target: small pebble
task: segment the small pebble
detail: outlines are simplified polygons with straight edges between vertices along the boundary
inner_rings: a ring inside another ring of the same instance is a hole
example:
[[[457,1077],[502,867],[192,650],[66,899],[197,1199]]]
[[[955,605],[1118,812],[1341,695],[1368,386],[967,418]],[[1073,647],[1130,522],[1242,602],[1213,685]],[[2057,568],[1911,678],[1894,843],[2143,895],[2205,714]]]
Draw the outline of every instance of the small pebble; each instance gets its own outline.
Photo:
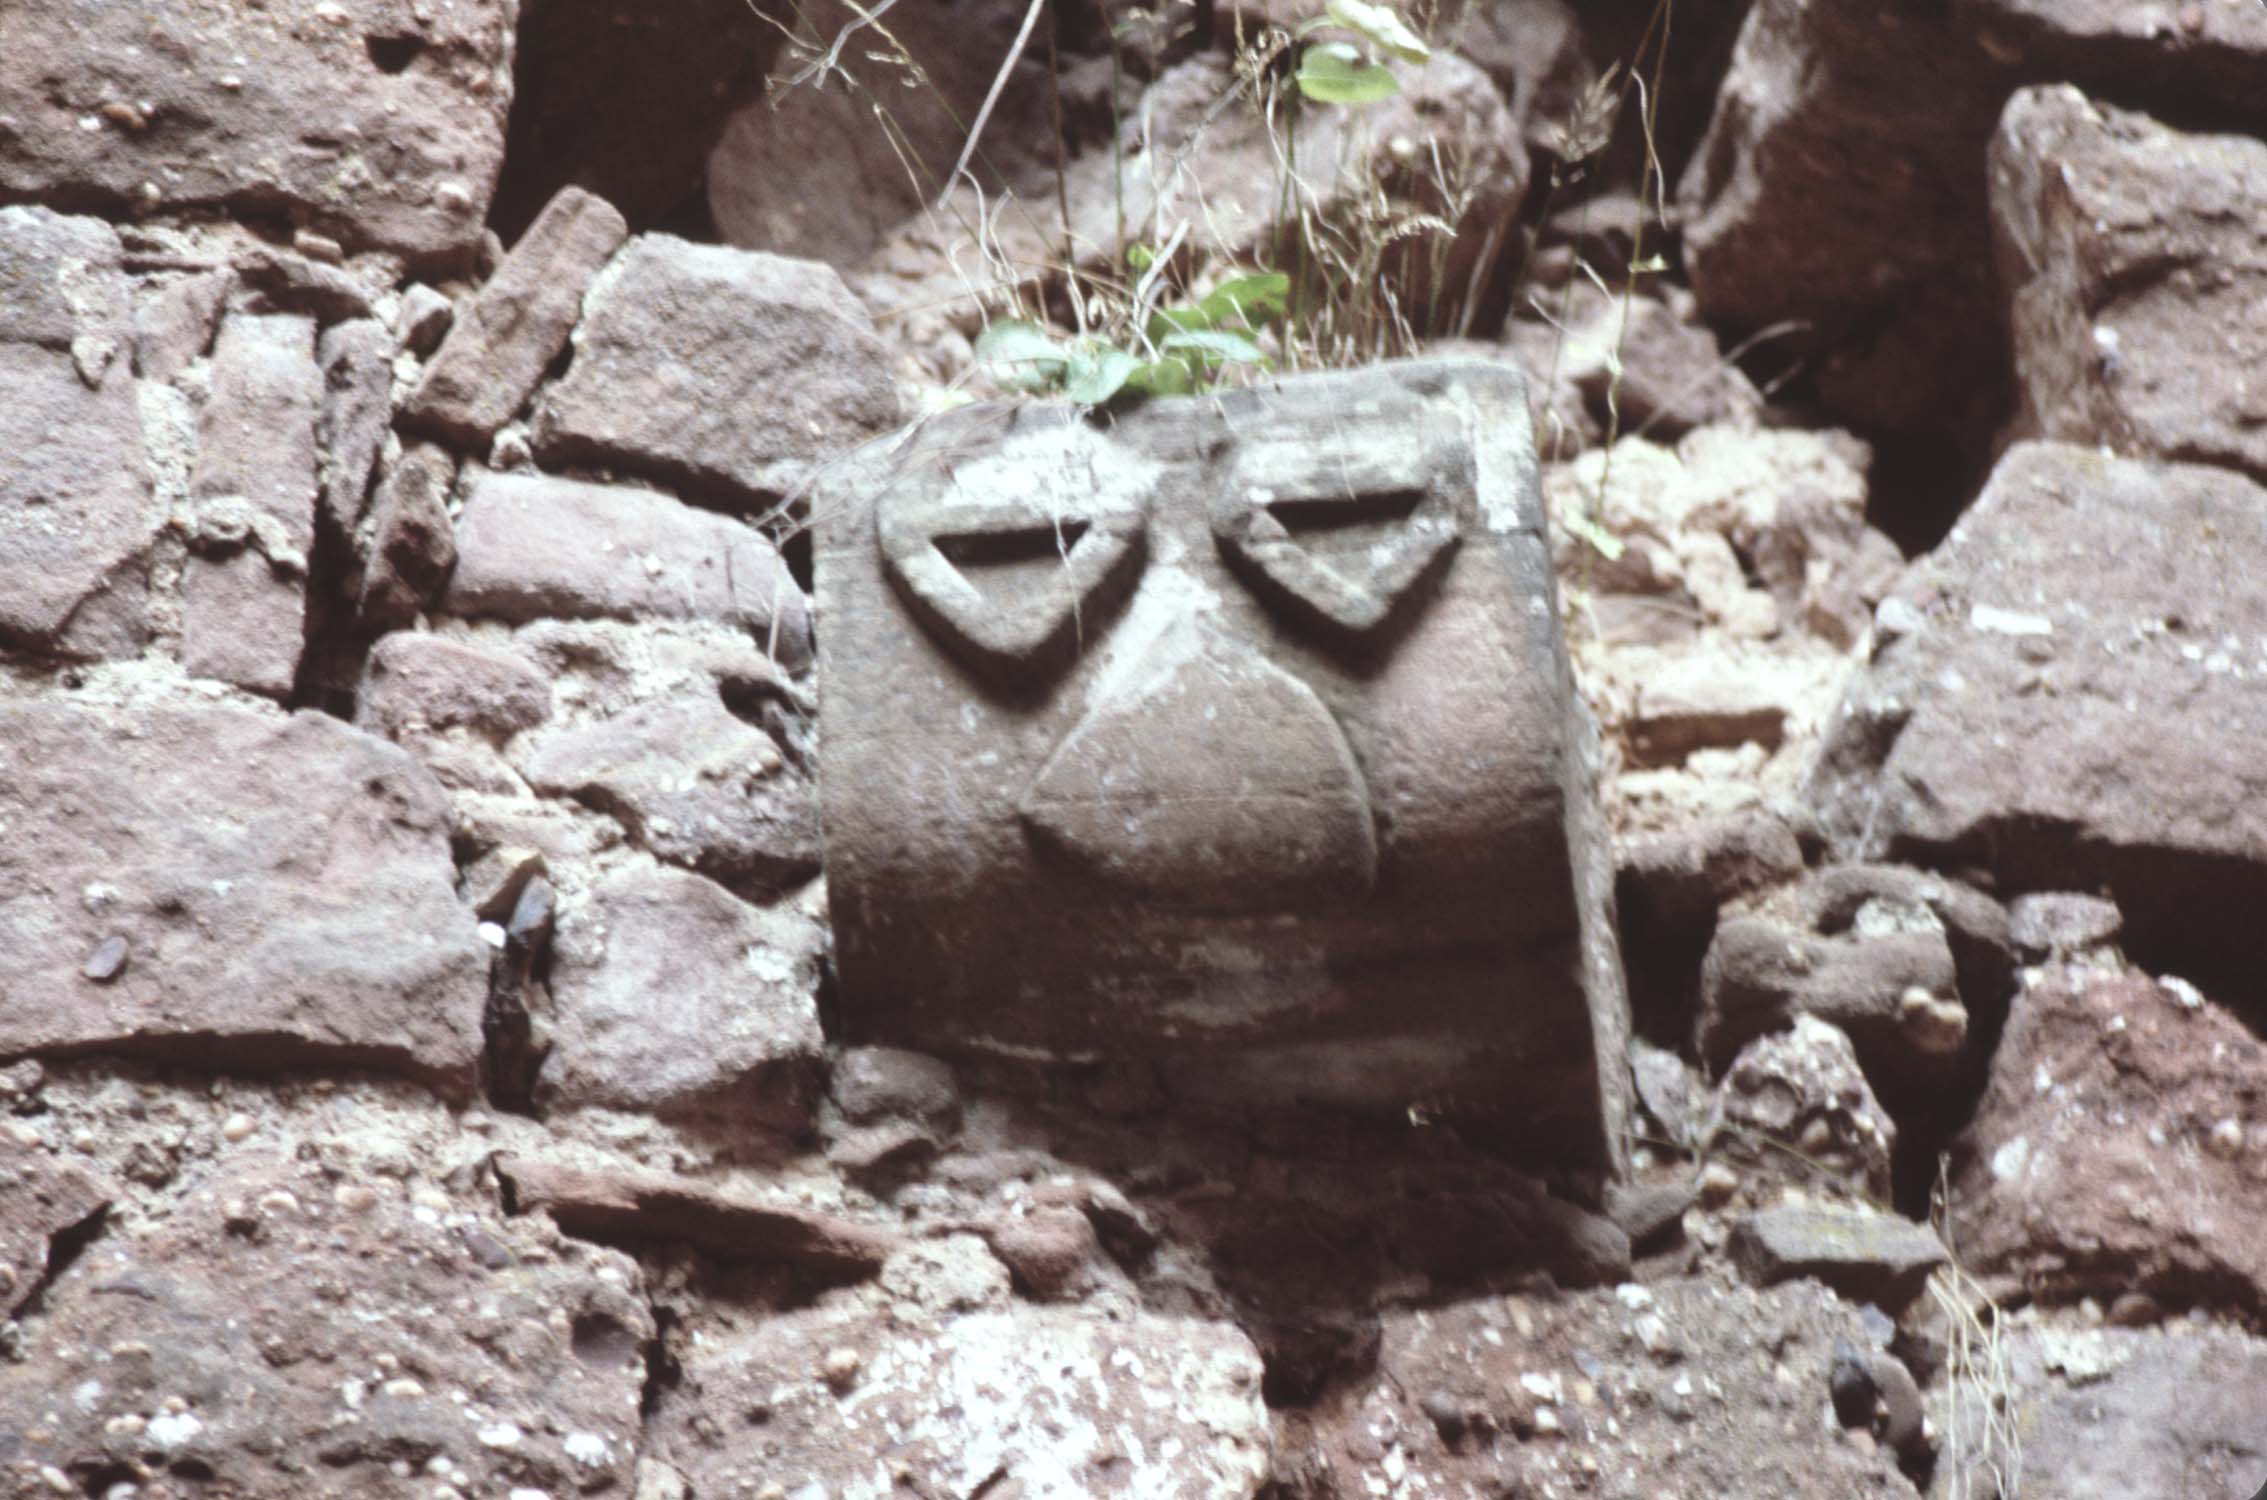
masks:
[[[112,934],[101,941],[86,961],[82,971],[85,977],[97,983],[108,983],[124,971],[128,961],[128,945],[124,935]]]
[[[2144,1292],[2130,1291],[2117,1296],[2107,1311],[2108,1321],[2117,1326],[2131,1328],[2152,1326],[2162,1320],[2163,1310],[2155,1298]]]
[[[1699,1178],[1698,1187],[1702,1201],[1712,1207],[1719,1207],[1731,1200],[1739,1192],[1741,1181],[1738,1172],[1724,1163],[1712,1161],[1705,1166]]]
[[[414,283],[403,294],[396,324],[403,347],[422,357],[430,355],[439,345],[453,323],[453,306],[444,294],[422,283]]]
[[[825,1356],[822,1367],[822,1374],[827,1384],[838,1392],[846,1391],[856,1382],[862,1363],[860,1356],[855,1350],[845,1347],[837,1347]]]
[[[333,1193],[334,1202],[341,1208],[354,1213],[366,1212],[376,1205],[378,1196],[374,1189],[362,1183],[346,1183],[339,1186]]]
[[[220,1127],[220,1133],[224,1140],[233,1143],[242,1141],[250,1136],[256,1128],[256,1124],[252,1117],[242,1112],[235,1112],[226,1117]]]
[[[329,264],[339,264],[344,259],[341,244],[334,238],[308,229],[300,229],[295,232],[292,238],[293,249],[308,259]]]

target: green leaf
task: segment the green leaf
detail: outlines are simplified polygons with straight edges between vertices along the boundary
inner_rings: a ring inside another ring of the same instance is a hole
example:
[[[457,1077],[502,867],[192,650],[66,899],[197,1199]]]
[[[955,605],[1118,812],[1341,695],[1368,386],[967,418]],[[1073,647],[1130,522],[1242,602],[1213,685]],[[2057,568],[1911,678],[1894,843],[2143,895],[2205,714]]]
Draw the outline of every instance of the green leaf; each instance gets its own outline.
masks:
[[[1181,360],[1168,358],[1144,362],[1129,378],[1124,389],[1151,397],[1189,394],[1196,389],[1197,377],[1188,364]]]
[[[1060,384],[1065,377],[1067,353],[1041,326],[1025,320],[1005,320],[988,325],[975,341],[974,352],[981,361],[994,368],[995,377],[1011,389],[1038,391]]]
[[[1569,532],[1589,545],[1609,562],[1618,560],[1625,550],[1625,544],[1587,516],[1579,513],[1559,516],[1560,524]]]
[[[1347,42],[1311,45],[1303,51],[1295,82],[1303,95],[1320,103],[1350,105],[1373,103],[1394,96],[1400,86],[1391,71],[1366,59],[1359,50]]]
[[[1160,343],[1177,333],[1202,331],[1212,328],[1217,320],[1203,304],[1159,308],[1153,312],[1145,327],[1145,334],[1152,343]]]
[[[1120,392],[1144,364],[1139,358],[1121,349],[1106,347],[1095,350],[1081,351],[1071,359],[1063,392],[1070,401],[1089,406],[1102,405]]]
[[[1200,300],[1197,306],[1207,314],[1213,326],[1240,321],[1253,328],[1282,317],[1287,310],[1291,278],[1285,272],[1266,272],[1236,277],[1222,283]]]
[[[1167,354],[1188,352],[1207,365],[1223,362],[1265,364],[1267,355],[1245,335],[1223,330],[1205,330],[1176,333],[1163,340],[1160,347]]]
[[[1431,53],[1426,43],[1406,25],[1391,5],[1364,0],[1325,0],[1326,13],[1333,22],[1357,33],[1373,44],[1410,63],[1424,63]]]
[[[1130,268],[1137,271],[1145,271],[1156,262],[1156,251],[1151,247],[1142,243],[1135,243],[1128,246],[1125,251],[1125,259]]]

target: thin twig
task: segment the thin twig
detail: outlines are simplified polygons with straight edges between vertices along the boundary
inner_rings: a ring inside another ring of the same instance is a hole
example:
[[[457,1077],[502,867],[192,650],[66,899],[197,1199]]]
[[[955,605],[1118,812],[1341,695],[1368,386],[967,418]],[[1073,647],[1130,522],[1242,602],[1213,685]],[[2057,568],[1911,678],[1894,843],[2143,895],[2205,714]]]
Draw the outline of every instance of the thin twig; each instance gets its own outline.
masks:
[[[953,183],[962,175],[975,151],[983,130],[1028,42],[1044,8],[1045,0],[1031,0],[1018,32],[995,77],[964,142],[960,156],[946,179],[947,187],[935,206],[940,211],[945,207]]]

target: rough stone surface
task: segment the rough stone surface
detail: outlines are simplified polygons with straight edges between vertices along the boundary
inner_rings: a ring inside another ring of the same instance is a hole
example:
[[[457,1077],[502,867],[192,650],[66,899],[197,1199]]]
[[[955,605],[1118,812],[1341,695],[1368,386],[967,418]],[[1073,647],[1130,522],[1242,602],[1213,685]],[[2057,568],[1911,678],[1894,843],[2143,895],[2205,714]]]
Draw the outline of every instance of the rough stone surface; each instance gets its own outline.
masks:
[[[42,1289],[47,1280],[51,1258],[60,1261],[69,1257],[55,1255],[59,1238],[89,1230],[97,1224],[119,1189],[69,1162],[59,1160],[12,1138],[0,1141],[0,1321],[7,1318]]]
[[[1967,1440],[1939,1471],[1935,1496],[1993,1492],[1990,1486],[2020,1483],[2022,1491],[2079,1500],[2110,1500],[2157,1494],[2250,1496],[2267,1470],[2267,1343],[2234,1331],[2018,1328],[2007,1338],[2002,1380],[2012,1399],[1999,1431],[1987,1435],[1975,1419],[1987,1395],[1973,1390],[1959,1413]]]
[[[1898,1132],[1869,1087],[1847,1034],[1806,1013],[1789,1030],[1756,1040],[1735,1058],[1716,1089],[1705,1130],[1712,1159],[1736,1162],[1781,1179],[1838,1186],[1854,1196],[1887,1202],[1891,1192],[1891,1156]]]
[[[2034,960],[2077,954],[2110,945],[2121,935],[2123,918],[2114,902],[2101,897],[2068,892],[2041,892],[2017,898],[2010,906],[2010,939],[2024,959]]]
[[[2030,79],[2068,79],[2090,88],[2105,88],[2146,108],[2205,114],[2258,134],[2267,121],[2267,106],[2257,87],[2260,66],[2267,61],[2267,18],[2257,7],[2225,4],[2133,4],[2120,0],[1954,0],[1951,9],[1961,26],[1994,56],[2012,60]]]
[[[602,880],[583,903],[562,908],[554,944],[551,986],[555,1001],[554,1046],[538,1082],[538,1098],[558,1107],[604,1106],[667,1114],[709,1115],[793,1131],[806,1126],[817,1101],[822,1042],[814,1000],[821,935],[807,918],[789,908],[750,907],[703,877],[673,870],[630,868]]]
[[[157,530],[132,375],[122,351],[130,335],[117,235],[100,221],[60,216],[38,208],[0,207],[0,452],[7,456],[0,468],[0,641],[62,650],[76,614],[113,588],[129,602],[137,589],[130,575]]]
[[[2140,456],[2229,465],[2267,478],[2267,385],[2254,373],[2267,364],[2267,249],[2248,220],[2248,207],[2267,193],[2267,143],[2246,137],[2182,134],[2064,86],[2021,91],[2008,105],[1991,148],[1992,209],[2022,405],[2018,421],[2025,434]]]
[[[1815,1278],[1853,1300],[1873,1302],[1889,1310],[1901,1309],[1919,1293],[1930,1271],[1947,1260],[1947,1251],[1931,1230],[1895,1215],[1863,1209],[1788,1202],[1744,1215],[1736,1226],[1729,1251],[1735,1263],[1756,1285],[1769,1285],[1798,1277]]]
[[[603,462],[708,490],[744,509],[769,505],[814,477],[820,462],[897,424],[901,412],[887,357],[863,310],[830,266],[647,234],[632,242],[590,290],[568,375],[541,399],[535,425],[535,451],[547,463]]]
[[[404,289],[396,322],[397,337],[401,348],[421,358],[430,358],[453,326],[455,319],[455,305],[445,293],[421,282],[413,282]]]
[[[466,726],[504,737],[544,722],[552,711],[552,686],[523,658],[510,653],[424,633],[396,632],[383,637],[371,650],[356,705],[356,723],[398,742],[426,731]]]
[[[758,1493],[766,1483],[863,1500],[883,1500],[904,1484],[962,1495],[1005,1486],[1031,1500],[1073,1500],[1113,1492],[1207,1500],[1250,1500],[1266,1475],[1270,1427],[1260,1395],[1261,1363],[1249,1340],[1231,1326],[1189,1317],[1136,1311],[1121,1322],[1015,1304],[921,1312],[860,1290],[836,1294],[811,1308],[722,1319],[676,1350],[684,1374],[648,1428],[651,1449],[699,1494]],[[744,1414],[758,1406],[770,1415],[758,1433],[748,1432]]]
[[[304,647],[303,587],[314,543],[319,465],[318,421],[325,381],[316,360],[315,325],[306,316],[233,316],[223,324],[212,358],[212,392],[200,417],[198,456],[191,487],[199,511],[193,556],[184,579],[183,660],[192,672],[281,698],[290,691]]]
[[[569,1232],[589,1238],[637,1243],[683,1242],[719,1259],[781,1266],[826,1281],[862,1280],[878,1273],[899,1242],[894,1234],[789,1203],[759,1201],[718,1191],[695,1182],[652,1174],[578,1168],[537,1160],[507,1157],[498,1163],[499,1174],[510,1183],[519,1212],[543,1212]]]
[[[395,336],[381,321],[362,316],[323,329],[316,348],[325,386],[316,430],[321,456],[321,507],[326,521],[341,535],[349,534],[361,518],[369,493],[371,476],[390,421]]]
[[[772,887],[816,871],[820,859],[816,795],[808,777],[787,762],[772,737],[727,710],[717,692],[695,688],[597,722],[556,728],[530,738],[515,760],[520,772],[540,792],[575,796],[624,820],[635,841],[664,861],[689,867],[729,887]]]
[[[252,245],[231,258],[238,286],[249,293],[240,306],[253,313],[285,313],[306,315],[323,324],[370,320],[380,287],[335,263],[338,258],[335,246],[326,246],[324,258],[318,259],[265,245]],[[302,236],[294,236],[294,244],[303,243]]]
[[[1597,1493],[1618,1496],[1775,1494],[1811,1500],[1853,1496],[1909,1497],[1914,1493],[1889,1454],[1821,1436],[1834,1347],[1863,1339],[1856,1313],[1817,1286],[1793,1285],[1758,1291],[1696,1279],[1675,1279],[1571,1295],[1489,1297],[1397,1312],[1386,1318],[1375,1370],[1344,1397],[1293,1427],[1276,1460],[1277,1474],[1312,1495]]]
[[[2121,460],[2057,444],[2017,445],[1944,546],[1908,573],[1885,605],[1871,660],[1839,712],[1808,794],[1824,831],[1840,851],[1991,869],[2005,892],[2105,887],[2119,903],[2136,951],[2202,951],[2227,959],[2259,958],[2266,933],[2245,915],[2267,896],[2267,808],[2254,793],[2251,750],[2267,733],[2267,596],[2256,560],[2267,553],[2267,490],[2215,468]]]
[[[1935,1074],[1966,1045],[1967,1017],[1960,1000],[1957,966],[1942,926],[1923,910],[1888,930],[1822,933],[1759,916],[1731,916],[1719,925],[1703,966],[1697,1041],[1703,1056],[1720,1066],[1752,1040],[1805,1014],[1831,1022],[1850,1034],[1874,1073],[1887,1084]]]
[[[145,13],[91,0],[10,7],[0,17],[0,97],[10,100],[8,125],[0,131],[0,193],[152,209],[214,205],[263,214],[287,213],[353,244],[399,251],[419,261],[453,262],[470,258],[500,166],[510,86],[507,68],[517,7],[509,0],[474,0],[443,11],[416,8],[402,0],[353,0],[324,12],[225,11],[183,6]]]
[[[455,463],[445,451],[430,445],[419,445],[407,450],[381,483],[372,506],[372,536],[358,604],[359,617],[368,628],[389,629],[407,626],[435,599],[456,562],[456,543],[445,501],[455,478]]]
[[[130,716],[65,703],[0,706],[0,872],[0,991],[16,1002],[0,1010],[0,1055],[123,1051],[244,1067],[325,1061],[403,1070],[456,1092],[471,1085],[487,962],[471,916],[453,897],[446,807],[429,778],[397,750],[327,718],[220,707],[139,709]],[[124,936],[131,957],[123,974],[108,984],[89,983],[80,968],[111,935]]]
[[[2036,971],[2017,998],[1971,1130],[1963,1140],[1952,1199],[1962,1263],[2001,1286],[2055,1301],[2141,1289],[2172,1305],[2200,1301],[2267,1305],[2267,1249],[2252,1228],[2265,1203],[2261,1163],[2267,1156],[2267,1049],[2236,1017],[2175,976],[2158,981],[2134,970],[2075,961]]]
[[[1689,295],[1677,306],[1647,297],[1606,296],[1578,281],[1561,343],[1559,329],[1552,329],[1556,372],[1582,395],[1592,417],[1603,425],[1609,414],[1609,395],[1622,432],[1671,443],[1692,429],[1711,424],[1754,425],[1763,400],[1739,366],[1726,359],[1716,337],[1693,317]]]
[[[1705,140],[1679,185],[1685,263],[1701,308],[1710,322],[1742,333],[1792,319],[1812,325],[1804,341],[1824,361],[1821,386],[1837,411],[1857,426],[1982,442],[2002,412],[2007,358],[1996,325],[1979,152],[2010,84],[2003,67],[1937,7],[1876,5],[1863,0],[1760,0],[1748,13]]]
[[[1483,247],[1503,242],[1526,191],[1529,155],[1518,121],[1485,70],[1443,48],[1422,65],[1391,63],[1398,92],[1362,108],[1285,111],[1268,120],[1244,98],[1220,105],[1241,87],[1226,49],[1167,60],[1138,98],[1115,108],[1121,134],[1116,152],[1099,144],[1068,162],[1059,191],[1049,171],[1040,213],[986,213],[972,188],[958,189],[938,214],[912,217],[870,257],[854,284],[872,306],[910,319],[943,311],[974,329],[984,321],[978,297],[1029,289],[1069,251],[1084,266],[1116,275],[1122,224],[1129,240],[1186,222],[1189,251],[1200,259],[1247,264],[1273,236],[1280,191],[1293,194],[1316,219],[1354,240],[1381,215],[1454,219],[1457,232],[1438,267],[1427,254],[1385,251],[1377,270],[1421,332],[1445,332],[1457,326],[1468,287],[1487,279]],[[971,257],[956,228],[981,219],[988,225],[987,253]],[[1445,176],[1453,202],[1439,190]]]
[[[0,207],[0,342],[25,344],[70,353],[82,380],[91,388],[99,388],[128,336],[126,282],[121,272],[121,245],[114,228],[98,219],[61,215],[37,206]]]
[[[220,681],[280,700],[290,696],[304,647],[304,607],[297,577],[280,575],[260,553],[245,547],[213,557],[190,557],[182,582],[181,656],[184,667],[194,676]]]
[[[545,207],[456,322],[401,412],[404,420],[468,446],[481,447],[525,404],[551,363],[565,349],[592,279],[628,236],[622,215],[604,200],[570,186]]]
[[[844,1003],[872,1039],[941,1050],[1042,1052],[1059,1057],[1161,1056],[1188,1089],[1235,1102],[1284,1095],[1403,1109],[1416,1096],[1511,1114],[1567,1151],[1615,1152],[1627,1081],[1595,1059],[1618,1056],[1626,1026],[1617,965],[1600,943],[1610,871],[1591,808],[1591,768],[1565,674],[1520,383],[1498,365],[1414,364],[1193,401],[1152,403],[1098,429],[1057,408],[973,407],[936,421],[819,495],[827,865]],[[1508,1067],[1539,1081],[1510,1101],[1495,1082]]]
[[[16,1362],[0,1366],[0,1468],[13,1495],[54,1493],[54,1471],[70,1493],[223,1493],[249,1500],[363,1497],[409,1500],[447,1482],[466,1494],[625,1492],[639,1442],[645,1347],[655,1333],[637,1265],[621,1254],[564,1240],[535,1219],[512,1221],[447,1203],[418,1202],[398,1183],[340,1185],[322,1165],[246,1162],[205,1188],[151,1235],[100,1239],[51,1290]]]
[[[827,262],[847,272],[925,205],[922,182],[944,182],[1019,30],[1025,7],[1011,0],[985,0],[974,6],[907,5],[889,18],[890,35],[922,68],[922,87],[903,89],[901,64],[883,48],[846,47],[839,63],[856,85],[774,87],[733,114],[707,157],[706,202],[723,239],[734,246]],[[1052,190],[1035,169],[1051,172],[1050,78],[1037,57],[1028,53],[992,110],[975,170],[992,192],[1008,182]],[[893,128],[887,136],[872,128],[874,98],[888,99]],[[822,51],[834,38],[804,27],[800,40]],[[908,157],[925,176],[909,174]]]
[[[487,474],[474,482],[454,528],[458,560],[443,603],[454,614],[519,622],[546,618],[716,620],[743,626],[787,666],[809,659],[810,623],[806,600],[772,543],[758,532],[729,518],[698,510],[657,492],[530,475]]]
[[[1554,519],[1554,562],[1569,596],[1568,636],[1579,689],[1608,729],[1602,795],[1610,821],[1624,839],[1768,812],[1795,799],[1851,667],[1849,653],[1902,567],[1896,545],[1868,523],[1870,449],[1844,432],[1764,431],[1714,424],[1688,432],[1672,449],[1635,436],[1546,470],[1543,487]],[[1610,557],[1583,534],[1604,532]]]
[[[187,366],[210,351],[233,280],[232,272],[222,269],[145,280],[137,295],[134,336],[134,364],[136,373],[146,380],[172,382]]]

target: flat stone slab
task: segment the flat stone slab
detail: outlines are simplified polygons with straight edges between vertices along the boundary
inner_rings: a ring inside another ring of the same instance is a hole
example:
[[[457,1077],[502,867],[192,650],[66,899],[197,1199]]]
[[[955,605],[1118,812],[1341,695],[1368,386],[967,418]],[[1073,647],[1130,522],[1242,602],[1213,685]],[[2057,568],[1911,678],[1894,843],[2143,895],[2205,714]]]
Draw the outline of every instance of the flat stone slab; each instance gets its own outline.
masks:
[[[553,1047],[537,1083],[538,1100],[557,1107],[602,1107],[678,1116],[702,1116],[790,1131],[806,1128],[818,1101],[824,1043],[817,1017],[818,959],[824,936],[813,920],[790,907],[752,907],[705,878],[675,869],[630,867],[602,880],[582,902],[563,907],[552,951]]]
[[[683,1242],[721,1260],[764,1263],[822,1281],[859,1281],[877,1274],[901,1241],[895,1233],[790,1203],[760,1201],[720,1191],[696,1181],[657,1174],[581,1168],[513,1157],[498,1158],[497,1173],[511,1184],[519,1212],[544,1211],[566,1231],[595,1240]]]
[[[174,4],[135,8],[93,0],[11,5],[0,13],[0,93],[10,118],[0,134],[0,196],[101,200],[107,207],[158,210],[210,206],[300,218],[348,244],[400,251],[416,262],[460,262],[477,246],[502,157],[517,0],[461,0],[442,8],[396,0],[353,0],[290,11]]]
[[[543,475],[488,474],[474,483],[454,527],[458,561],[442,603],[451,614],[522,622],[544,618],[714,620],[741,625],[791,667],[808,662],[811,636],[807,601],[772,542],[748,525],[646,489],[585,483]]]
[[[1901,1308],[1920,1292],[1930,1272],[1948,1258],[1943,1245],[1929,1228],[1891,1213],[1827,1205],[1788,1202],[1749,1213],[1735,1225],[1730,1245],[1731,1257],[1751,1282],[1762,1287],[1801,1277],[1815,1278],[1852,1300],[1875,1302],[1885,1308]]]
[[[901,415],[887,350],[872,330],[867,314],[833,269],[825,264],[647,234],[633,239],[591,286],[568,373],[539,402],[535,430],[536,452],[547,463],[598,463],[647,473],[707,491],[744,508],[768,505],[807,480],[820,463],[896,425]]]
[[[1064,406],[976,406],[931,422],[818,491],[824,828],[842,1000],[866,1037],[927,1050],[1167,1059],[1179,1087],[1218,1099],[1274,1095],[1396,1108],[1427,1098],[1524,1122],[1558,1154],[1604,1160],[1626,1083],[1593,1059],[1619,1055],[1627,1023],[1602,889],[1610,878],[1561,642],[1521,380],[1504,365],[1414,364],[1143,407],[1091,423]]]
[[[131,654],[140,645],[141,583],[131,575],[157,529],[134,382],[125,351],[131,336],[119,240],[108,224],[33,207],[0,207],[0,455],[0,641],[71,655]],[[123,628],[104,644],[74,639],[73,624],[90,602],[115,589],[126,609]]]
[[[1942,546],[1908,572],[1878,612],[1875,650],[1836,715],[1806,795],[1839,856],[1993,870],[2003,894],[2112,887],[2134,951],[2200,951],[2251,962],[2267,954],[2267,932],[2254,917],[2267,897],[2267,804],[2258,795],[2258,751],[2267,731],[2267,488],[2217,467],[2114,459],[2082,447],[2021,443],[2004,455],[1982,494]]]
[[[326,717],[217,706],[107,710],[51,701],[0,707],[0,1057],[111,1052],[245,1068],[323,1063],[403,1071],[453,1093],[470,1093],[479,1054],[488,962],[472,913],[454,898],[448,808],[439,787],[400,750]]]

